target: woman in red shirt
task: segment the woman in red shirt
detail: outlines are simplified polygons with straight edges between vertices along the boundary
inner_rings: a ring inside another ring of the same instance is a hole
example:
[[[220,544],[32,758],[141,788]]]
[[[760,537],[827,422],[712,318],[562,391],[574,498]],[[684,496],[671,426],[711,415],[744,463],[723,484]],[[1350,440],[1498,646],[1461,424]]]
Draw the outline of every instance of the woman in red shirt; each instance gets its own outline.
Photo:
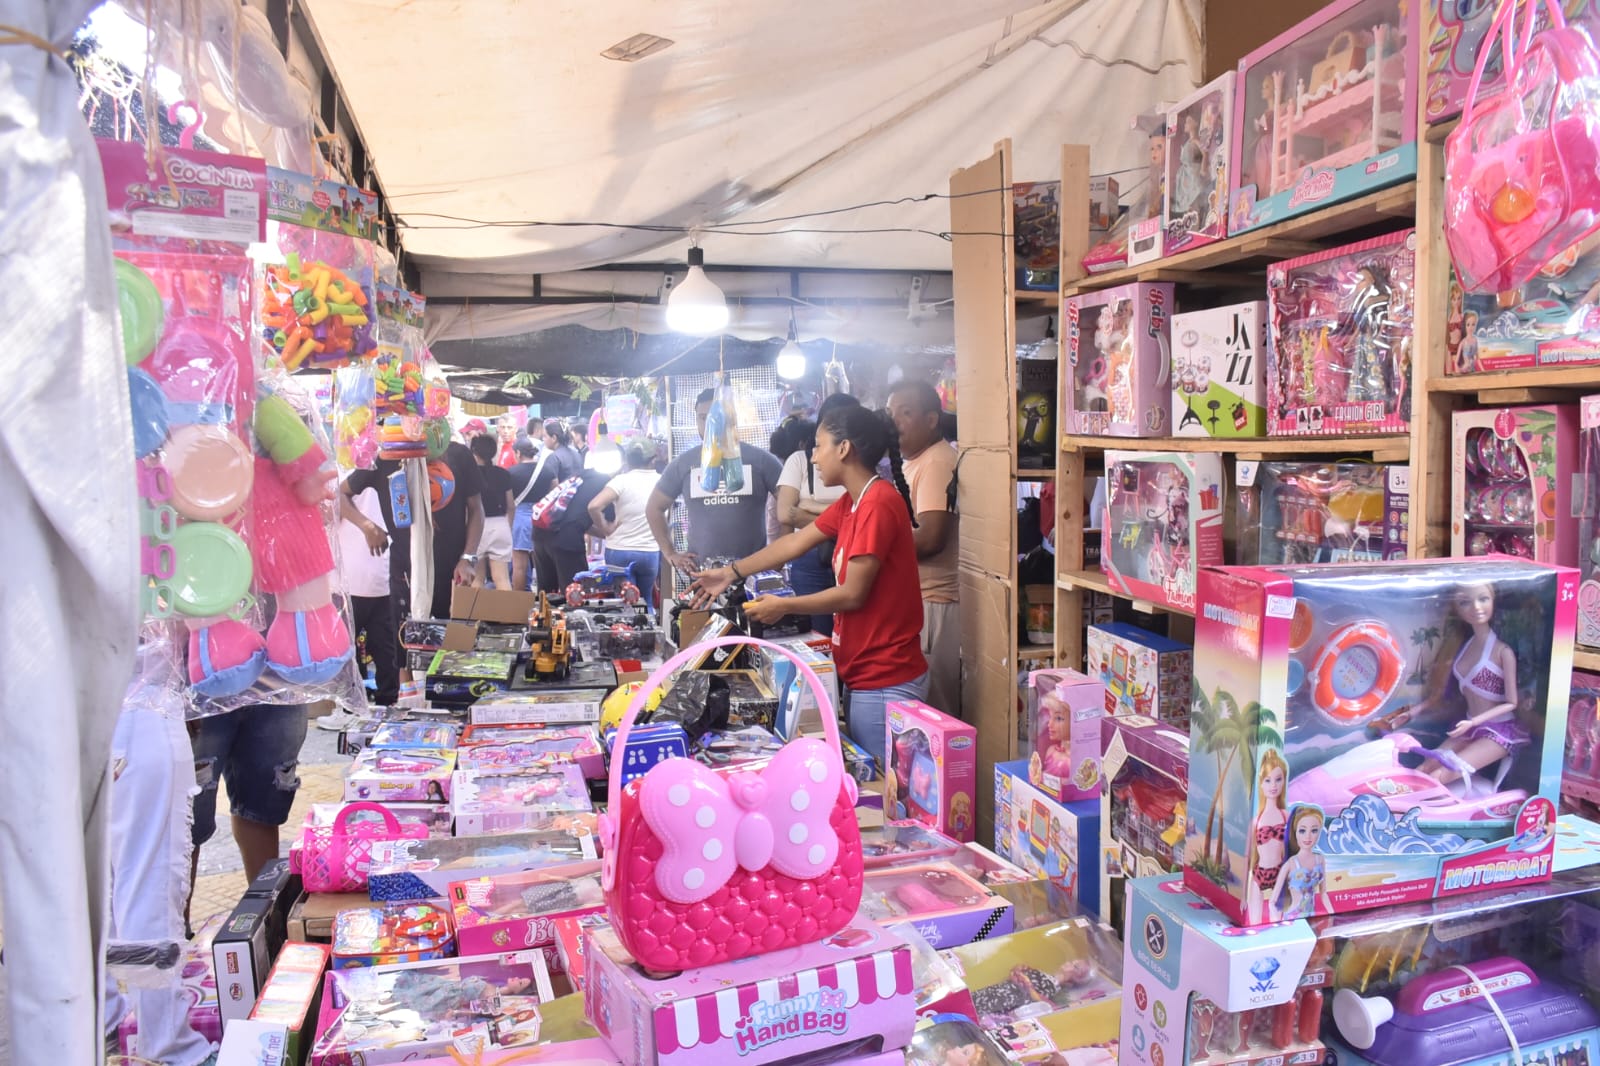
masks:
[[[909,499],[893,427],[884,415],[856,405],[830,411],[819,424],[813,461],[824,484],[848,490],[810,526],[779,538],[761,551],[726,566],[698,573],[692,586],[700,606],[751,574],[776,569],[833,539],[833,566],[837,587],[807,596],[761,596],[745,604],[745,614],[764,625],[787,615],[834,614],[833,647],[836,669],[845,687],[848,728],[855,741],[881,761],[886,743],[886,705],[893,701],[925,698],[928,667],[920,649],[922,603]],[[887,452],[894,484],[885,481],[875,472]]]

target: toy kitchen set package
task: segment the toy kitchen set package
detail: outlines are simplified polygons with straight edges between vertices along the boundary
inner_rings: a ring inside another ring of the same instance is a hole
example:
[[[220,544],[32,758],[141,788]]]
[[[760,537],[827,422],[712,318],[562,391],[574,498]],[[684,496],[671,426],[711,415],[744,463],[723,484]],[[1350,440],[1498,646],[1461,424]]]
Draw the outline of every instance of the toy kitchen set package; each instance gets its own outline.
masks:
[[[1337,0],[1241,59],[1235,84],[1229,233],[1239,234],[1412,178],[1416,172],[1417,57],[1418,0]]]
[[[1185,885],[1240,925],[1249,926],[1540,882],[1550,878],[1571,675],[1578,573],[1572,570],[1499,556],[1486,558],[1289,568],[1240,567],[1202,571],[1197,621],[1191,748],[1197,753],[1234,752],[1237,758],[1197,756],[1190,765]]]

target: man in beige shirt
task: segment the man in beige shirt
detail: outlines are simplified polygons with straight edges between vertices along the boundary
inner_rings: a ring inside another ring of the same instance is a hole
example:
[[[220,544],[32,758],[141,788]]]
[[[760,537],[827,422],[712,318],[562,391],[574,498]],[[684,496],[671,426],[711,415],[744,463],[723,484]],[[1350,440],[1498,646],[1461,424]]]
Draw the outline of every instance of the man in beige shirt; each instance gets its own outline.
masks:
[[[896,386],[890,395],[888,409],[897,430],[917,526],[914,531],[923,603],[922,651],[929,664],[928,704],[950,715],[961,718],[961,646],[957,572],[958,538],[953,488],[957,461],[956,449],[942,436],[943,408],[937,391],[925,381],[907,381]]]

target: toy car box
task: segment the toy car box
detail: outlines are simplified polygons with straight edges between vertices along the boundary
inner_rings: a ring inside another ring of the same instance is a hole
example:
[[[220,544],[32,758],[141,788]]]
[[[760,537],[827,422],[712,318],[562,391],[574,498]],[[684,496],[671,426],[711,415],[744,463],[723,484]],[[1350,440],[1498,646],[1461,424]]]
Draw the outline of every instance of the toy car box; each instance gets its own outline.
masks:
[[[1505,557],[1275,568],[1214,568],[1203,571],[1197,622],[1191,750],[1232,755],[1192,761],[1188,796],[1185,884],[1238,924],[1254,926],[1294,917],[1353,910],[1548,880],[1567,720],[1577,585],[1576,571]]]

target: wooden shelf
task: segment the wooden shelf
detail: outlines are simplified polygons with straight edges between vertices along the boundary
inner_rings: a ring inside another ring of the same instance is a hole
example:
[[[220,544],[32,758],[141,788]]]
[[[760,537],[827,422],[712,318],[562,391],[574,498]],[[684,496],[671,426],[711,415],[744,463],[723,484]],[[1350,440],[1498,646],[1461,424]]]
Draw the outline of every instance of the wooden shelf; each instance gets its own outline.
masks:
[[[1066,591],[1081,590],[1099,592],[1130,602],[1136,610],[1145,613],[1165,612],[1193,616],[1193,609],[1176,608],[1131,596],[1113,587],[1105,574],[1098,569],[1077,571],[1066,571],[1059,574],[1056,583],[1058,588]]]
[[[1050,645],[1033,645],[1029,644],[1018,646],[1018,662],[1030,662],[1053,659],[1055,654],[1054,647]]]
[[[1052,307],[1060,306],[1060,293],[1056,291],[1047,291],[1016,289],[1013,293],[1015,301],[1019,303],[1038,303]]]
[[[1167,281],[1218,286],[1251,280],[1234,275],[1209,273],[1213,268],[1266,263],[1309,253],[1329,237],[1348,244],[1350,231],[1387,222],[1414,224],[1416,191],[1414,180],[1153,262],[1083,278],[1063,287],[1064,297],[1136,281]]]
[[[1588,648],[1580,645],[1575,648],[1574,655],[1574,668],[1596,672],[1600,672],[1600,649]]]
[[[1280,456],[1369,454],[1387,461],[1403,461],[1409,457],[1410,437],[1397,435],[1348,437],[1194,438],[1120,438],[1068,434],[1061,437],[1061,447],[1065,452],[1114,450],[1190,452],[1219,452],[1245,458],[1267,458]]]
[[[1430,379],[1427,383],[1428,389],[1433,392],[1490,394],[1515,390],[1550,388],[1585,389],[1600,389],[1600,365],[1540,367],[1513,370],[1446,376]],[[1517,395],[1486,398],[1484,402],[1524,402]]]
[[[1015,480],[1026,482],[1042,482],[1055,480],[1056,474],[1054,470],[1044,469],[1020,469],[1014,472]]]

